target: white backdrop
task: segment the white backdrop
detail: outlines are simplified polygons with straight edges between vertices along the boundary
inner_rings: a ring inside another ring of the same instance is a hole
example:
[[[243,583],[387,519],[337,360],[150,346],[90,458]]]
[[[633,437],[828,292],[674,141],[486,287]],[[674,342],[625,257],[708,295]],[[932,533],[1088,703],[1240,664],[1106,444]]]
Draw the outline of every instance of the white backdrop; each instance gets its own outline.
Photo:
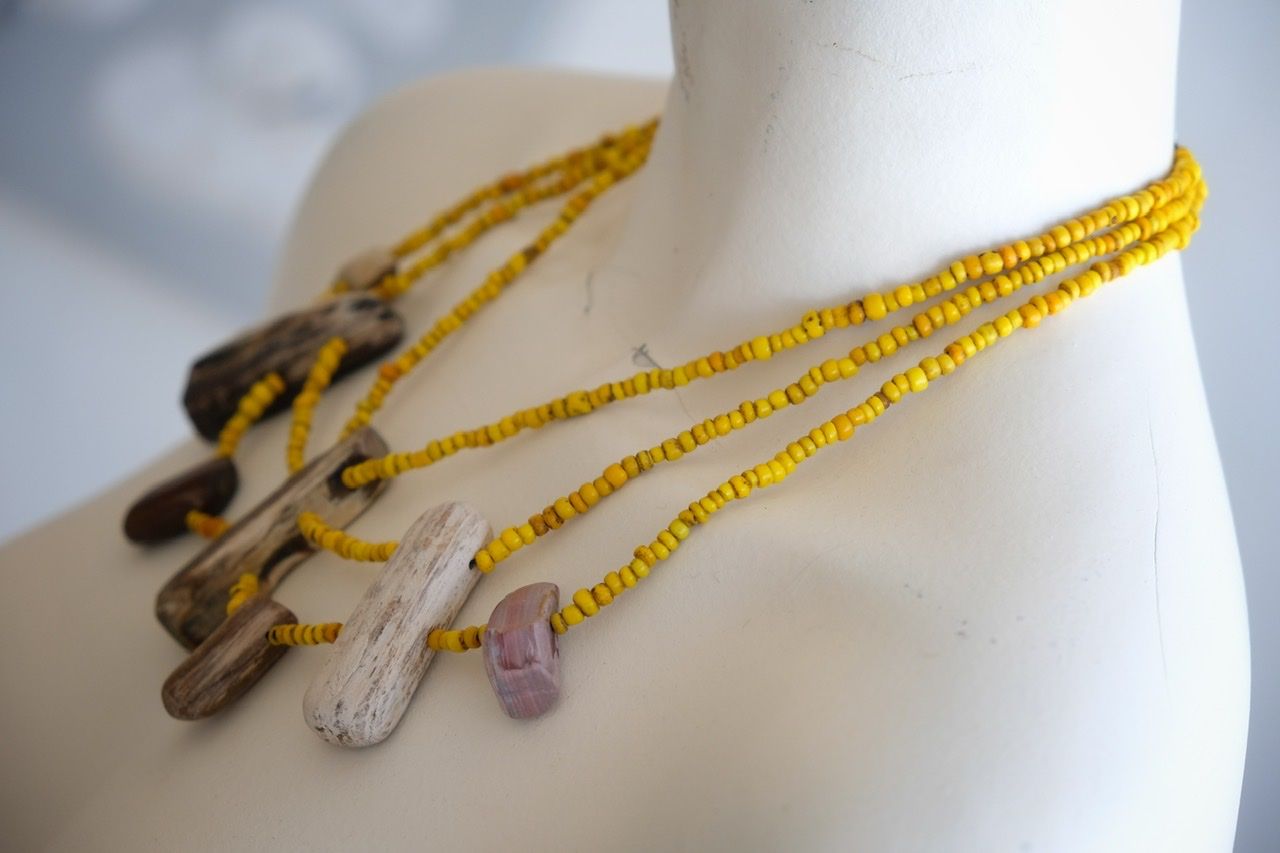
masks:
[[[202,3],[143,0],[48,0],[0,6],[0,257],[7,275],[0,296],[7,324],[0,340],[0,397],[6,402],[0,468],[15,487],[0,491],[0,539],[86,498],[188,433],[177,400],[190,357],[260,312],[278,239],[308,174],[339,126],[371,99],[406,80],[476,63],[548,63],[602,71],[662,75],[671,72],[665,5],[658,0],[349,0]],[[1253,717],[1237,850],[1271,851],[1280,833],[1280,683],[1280,551],[1272,528],[1280,501],[1280,454],[1272,443],[1280,420],[1280,383],[1271,372],[1270,327],[1280,312],[1280,294],[1261,252],[1271,238],[1280,174],[1273,152],[1280,129],[1280,2],[1185,0],[1178,133],[1203,161],[1212,192],[1203,230],[1185,260],[1198,347],[1236,519],[1249,596],[1254,654]]]

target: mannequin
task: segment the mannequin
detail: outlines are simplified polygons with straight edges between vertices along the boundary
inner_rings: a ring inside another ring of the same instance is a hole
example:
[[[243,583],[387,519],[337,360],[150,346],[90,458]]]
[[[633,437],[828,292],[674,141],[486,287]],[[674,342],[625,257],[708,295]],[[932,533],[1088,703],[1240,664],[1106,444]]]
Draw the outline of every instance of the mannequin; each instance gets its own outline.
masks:
[[[211,847],[347,846],[764,849],[1227,850],[1233,837],[1247,726],[1248,654],[1242,583],[1226,496],[1196,364],[1177,258],[1140,271],[900,408],[778,489],[730,510],[692,538],[639,589],[561,643],[564,695],[549,716],[516,724],[498,710],[478,658],[445,656],[435,662],[397,732],[382,746],[352,754],[321,743],[300,721],[301,696],[327,650],[293,650],[242,703],[205,725],[180,725],[162,716],[157,689],[182,654],[147,617],[155,588],[199,546],[187,541],[140,555],[118,540],[118,516],[140,485],[201,455],[189,446],[96,502],[10,545],[4,562],[50,567],[18,575],[0,613],[19,635],[42,636],[42,620],[72,612],[83,622],[38,659],[0,644],[5,683],[31,685],[0,717],[7,730],[35,735],[6,743],[4,793],[24,841],[62,846],[198,841]],[[672,4],[676,76],[671,85],[549,72],[477,71],[420,83],[372,107],[337,142],[303,201],[280,266],[272,308],[306,304],[346,256],[398,233],[477,181],[664,109],[663,127],[646,170],[602,200],[510,293],[396,389],[375,426],[397,449],[493,417],[497,398],[520,405],[736,341],[823,306],[923,274],[955,256],[1035,229],[1161,175],[1170,164],[1177,4],[1164,0],[1023,7],[987,2],[752,4],[683,0]],[[371,539],[394,538],[428,507],[451,498],[472,503],[499,529],[532,513],[610,461],[861,342],[869,330],[850,330],[706,384],[619,405],[402,478],[350,530]],[[516,585],[552,580],[566,594],[613,568],[691,498],[864,395],[932,343],[652,475],[481,581],[457,624],[478,623]],[[376,570],[320,554],[301,567],[278,594],[304,621],[343,620]],[[410,328],[420,328],[552,214],[529,214],[451,263],[404,302]],[[277,419],[247,442],[241,508],[277,483],[286,426]],[[316,417],[315,441],[332,439],[365,382],[335,387]]]

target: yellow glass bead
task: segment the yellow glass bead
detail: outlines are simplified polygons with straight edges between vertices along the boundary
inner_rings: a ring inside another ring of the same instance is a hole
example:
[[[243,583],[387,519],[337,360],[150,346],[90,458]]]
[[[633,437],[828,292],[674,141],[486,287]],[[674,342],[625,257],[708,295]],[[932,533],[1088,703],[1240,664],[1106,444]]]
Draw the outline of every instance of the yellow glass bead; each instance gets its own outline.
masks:
[[[771,358],[773,352],[770,346],[768,338],[761,336],[752,340],[750,344],[750,350],[755,359],[760,360],[765,360]]]
[[[920,392],[926,389],[929,381],[925,371],[919,367],[911,367],[905,373],[911,392]]]
[[[625,484],[629,478],[621,465],[616,463],[607,467],[604,471],[604,477],[612,487],[618,488]]]
[[[590,617],[596,614],[599,608],[590,590],[583,588],[576,591],[572,597],[573,603],[577,606],[584,616]]]
[[[566,521],[578,514],[576,510],[567,499],[562,497],[558,499],[554,502],[552,507],[555,512],[562,520]]]
[[[873,321],[883,319],[887,314],[887,307],[883,296],[878,293],[873,293],[863,298],[862,302],[867,318]]]

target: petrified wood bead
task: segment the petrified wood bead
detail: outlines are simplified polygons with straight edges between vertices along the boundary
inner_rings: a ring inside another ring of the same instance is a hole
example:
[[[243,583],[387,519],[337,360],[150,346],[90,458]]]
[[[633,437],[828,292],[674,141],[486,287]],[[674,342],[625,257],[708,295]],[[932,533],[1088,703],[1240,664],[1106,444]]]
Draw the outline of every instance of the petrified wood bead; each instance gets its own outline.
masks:
[[[455,502],[429,509],[405,534],[395,552],[348,619],[328,659],[309,686],[304,698],[304,716],[309,726],[328,742],[348,746],[368,746],[384,740],[400,721],[434,654],[426,642],[431,629],[449,626],[473,588],[480,573],[469,565],[474,553],[490,539],[490,526],[473,508]]]
[[[490,682],[505,712],[512,718],[523,719],[537,717],[549,710],[559,698],[561,679],[557,637],[549,622],[551,615],[558,609],[559,591],[555,584],[543,582],[525,586],[507,595],[493,611],[484,634],[483,657]]]
[[[187,657],[166,680],[162,689],[162,701],[169,715],[181,720],[195,720],[211,716],[243,695],[264,675],[287,650],[288,646],[273,646],[267,640],[267,632],[275,625],[297,622],[290,609],[259,593],[248,599]]]
[[[353,491],[343,485],[338,475],[343,468],[366,459],[387,454],[387,445],[372,428],[365,427],[334,446],[290,477],[275,491],[177,572],[157,595],[156,612],[161,623],[184,647],[195,648],[223,622],[230,586],[244,573],[256,573],[263,594],[269,594],[286,575],[313,551],[297,528],[297,516],[306,510],[317,513],[328,522],[341,528],[359,516],[387,484],[380,479]]]
[[[334,376],[335,380],[395,347],[403,335],[403,320],[383,302],[366,294],[350,294],[283,316],[248,331],[199,359],[192,367],[182,402],[199,434],[213,441],[235,411],[241,398],[255,382],[274,370],[285,380],[286,389],[267,410],[267,415],[285,409],[303,386],[318,350],[332,337],[344,337],[349,348]]]
[[[374,287],[387,277],[395,273],[397,268],[397,257],[388,249],[379,247],[369,249],[352,258],[339,269],[338,279],[353,291],[365,291]]]
[[[124,520],[124,533],[130,540],[141,543],[160,542],[187,532],[186,517],[189,511],[196,510],[212,515],[218,515],[228,506],[238,487],[238,474],[233,462],[229,458],[215,457],[157,485],[140,497],[129,509]]]

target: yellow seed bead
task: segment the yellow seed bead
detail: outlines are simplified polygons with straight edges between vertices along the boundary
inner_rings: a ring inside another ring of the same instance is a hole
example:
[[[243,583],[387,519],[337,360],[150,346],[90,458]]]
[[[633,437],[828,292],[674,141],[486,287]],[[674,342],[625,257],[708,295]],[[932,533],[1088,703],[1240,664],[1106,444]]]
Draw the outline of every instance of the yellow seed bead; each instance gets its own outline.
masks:
[[[752,340],[750,346],[752,355],[758,360],[770,359],[773,353],[767,337],[760,336]]]
[[[567,521],[577,515],[577,511],[566,498],[559,498],[553,503],[553,508],[557,515],[563,520]]]
[[[584,616],[590,617],[598,613],[598,606],[590,590],[583,588],[576,591],[572,597],[573,603],[580,609]]]
[[[919,367],[911,367],[905,373],[911,392],[919,392],[925,390],[928,384],[928,378],[924,370]]]
[[[870,320],[874,321],[882,319],[887,315],[887,309],[884,297],[878,293],[873,293],[863,298],[862,302],[866,315]]]
[[[620,464],[615,463],[607,467],[604,471],[604,477],[612,487],[617,488],[621,487],[627,482],[628,478],[627,474]]]
[[[563,618],[564,622],[570,626],[580,624],[585,618],[584,614],[576,604],[571,604],[562,609]]]

